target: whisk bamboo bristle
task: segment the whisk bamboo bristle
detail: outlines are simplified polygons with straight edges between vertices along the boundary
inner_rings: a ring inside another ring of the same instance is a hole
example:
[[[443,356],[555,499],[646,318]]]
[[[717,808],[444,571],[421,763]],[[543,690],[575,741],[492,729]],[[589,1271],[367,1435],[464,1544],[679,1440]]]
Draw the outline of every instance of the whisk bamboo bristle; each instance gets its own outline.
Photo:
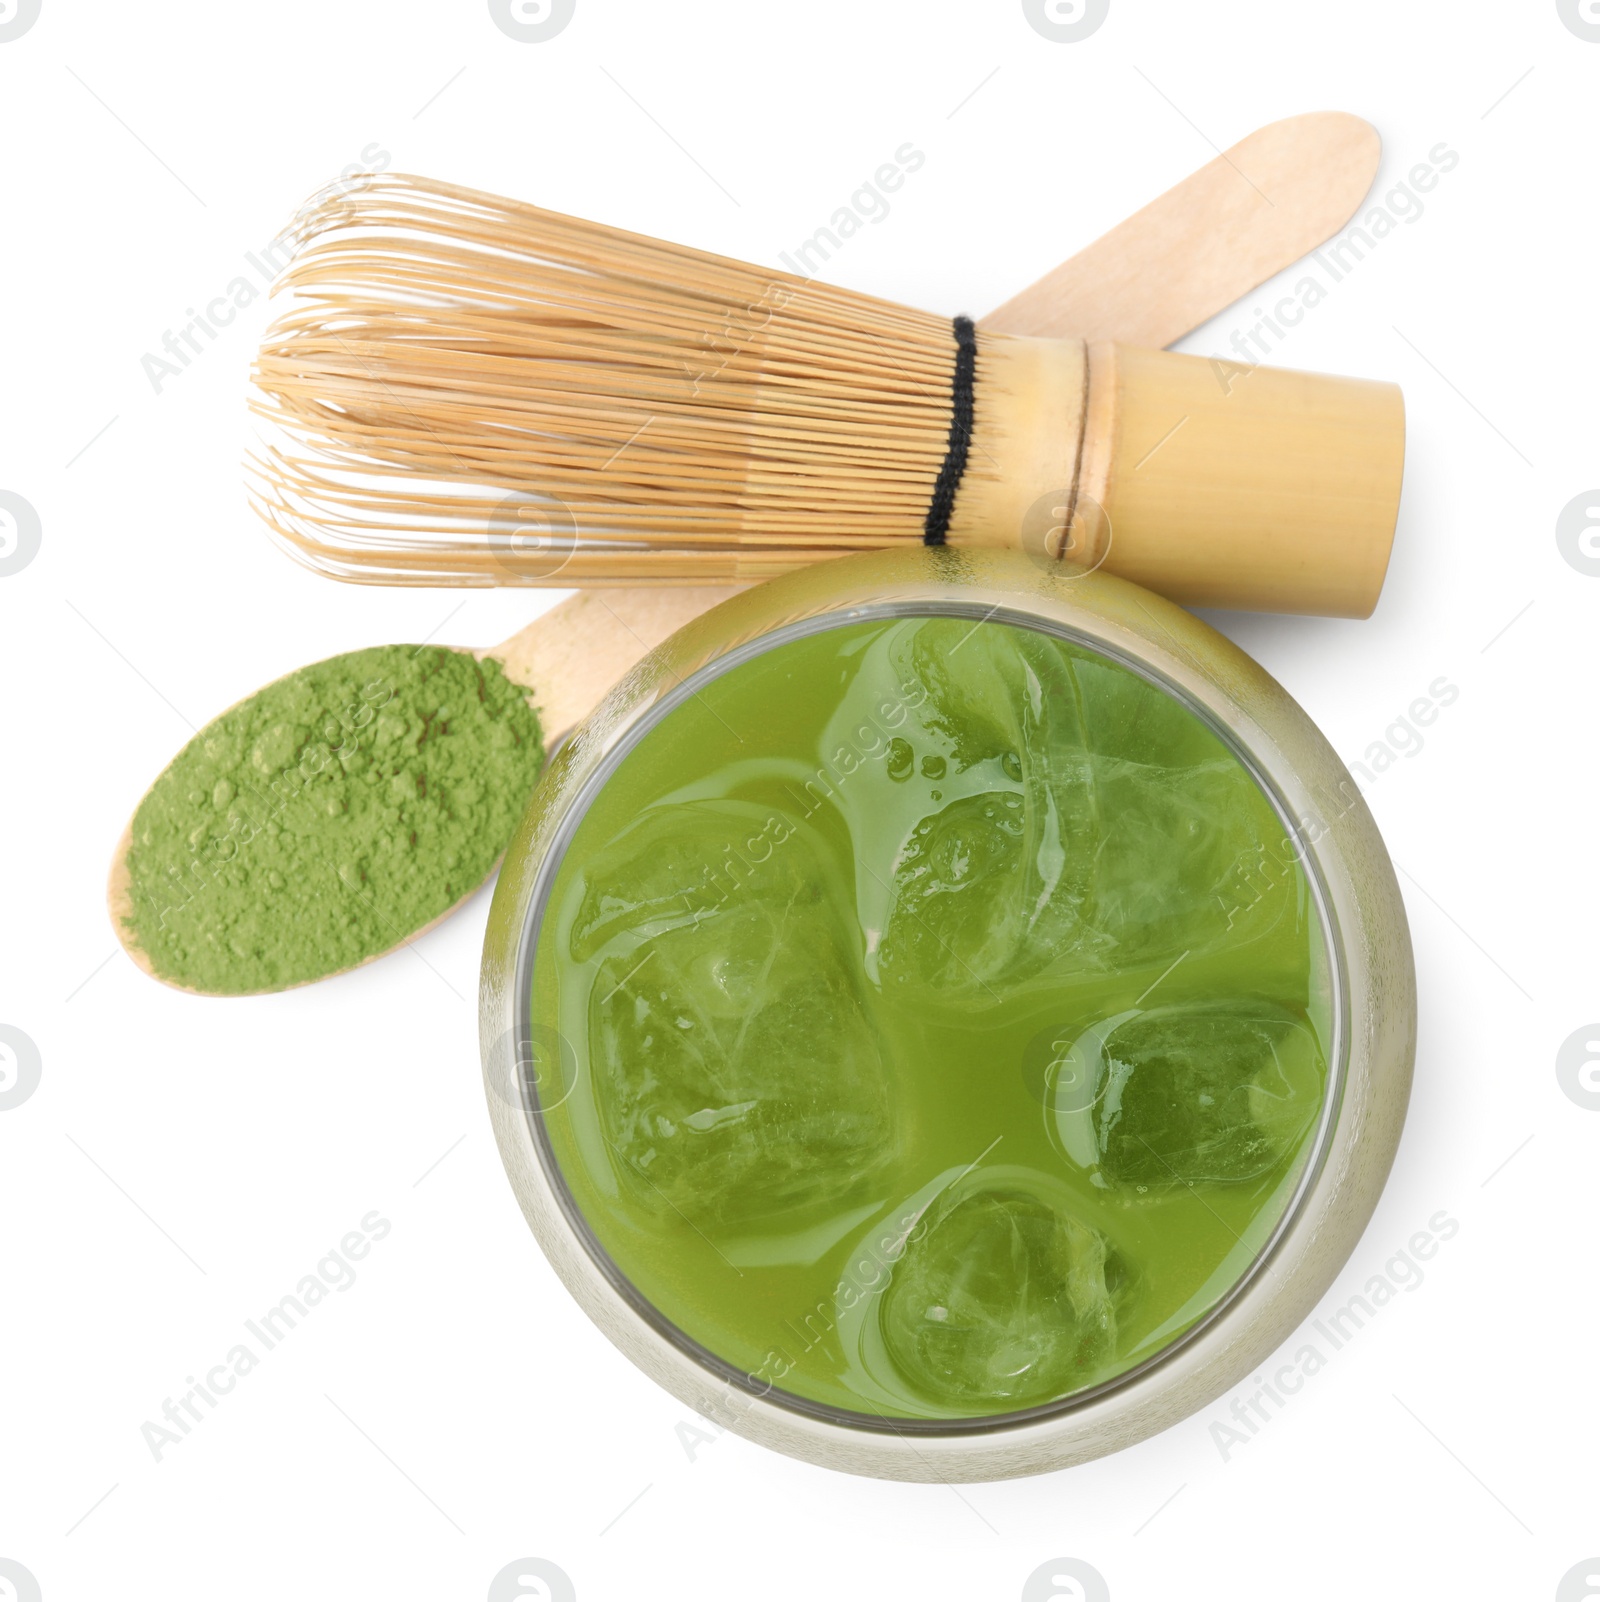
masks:
[[[255,409],[278,434],[253,463],[253,499],[274,532],[303,560],[338,577],[404,583],[750,578],[779,572],[824,555],[922,537],[930,493],[947,451],[955,345],[948,320],[880,300],[427,179],[386,175],[351,196],[330,195],[306,214],[299,252],[281,281],[299,300],[268,332],[257,363]]]

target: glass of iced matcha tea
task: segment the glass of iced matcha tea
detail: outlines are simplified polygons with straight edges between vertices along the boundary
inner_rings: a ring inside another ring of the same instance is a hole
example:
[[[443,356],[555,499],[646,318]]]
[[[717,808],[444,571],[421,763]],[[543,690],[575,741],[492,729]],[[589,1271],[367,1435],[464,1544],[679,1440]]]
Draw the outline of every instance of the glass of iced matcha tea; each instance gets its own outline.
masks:
[[[623,1348],[721,1422],[803,1455],[908,1477],[982,1477],[1091,1456],[1097,1418],[1115,1446],[1118,1414],[1164,1423],[1162,1391],[1229,1383],[1206,1346],[1232,1351],[1264,1263],[1281,1257],[1325,1170],[1355,1066],[1381,1181],[1406,1098],[1409,1020],[1389,1020],[1387,1058],[1374,1065],[1372,1018],[1352,1018],[1352,984],[1373,1005],[1371,963],[1352,975],[1346,939],[1352,917],[1406,940],[1386,862],[1359,797],[1288,697],[1202,624],[1117,579],[1046,577],[1023,559],[862,558],[764,587],[701,620],[569,745],[511,852],[490,935],[484,1022],[496,1119],[525,1208],[568,1281]],[[1409,1005],[1409,951],[1382,980],[1389,1010]],[[1264,1330],[1293,1312],[1281,1289],[1257,1297]],[[1319,1290],[1344,1252],[1313,1244]],[[1355,847],[1363,893],[1351,895],[1346,847]]]

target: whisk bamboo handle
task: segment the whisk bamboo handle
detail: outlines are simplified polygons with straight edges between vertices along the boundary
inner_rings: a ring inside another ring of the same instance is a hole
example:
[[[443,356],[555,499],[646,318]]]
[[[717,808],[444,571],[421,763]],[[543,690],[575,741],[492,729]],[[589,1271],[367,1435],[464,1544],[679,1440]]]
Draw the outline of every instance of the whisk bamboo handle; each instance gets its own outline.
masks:
[[[1391,384],[1258,367],[1114,344],[995,338],[985,344],[974,435],[987,444],[969,463],[947,535],[950,545],[1020,546],[1032,556],[1116,572],[1185,604],[1350,617],[1369,616],[1383,586],[1398,509],[1405,453],[1402,392]]]

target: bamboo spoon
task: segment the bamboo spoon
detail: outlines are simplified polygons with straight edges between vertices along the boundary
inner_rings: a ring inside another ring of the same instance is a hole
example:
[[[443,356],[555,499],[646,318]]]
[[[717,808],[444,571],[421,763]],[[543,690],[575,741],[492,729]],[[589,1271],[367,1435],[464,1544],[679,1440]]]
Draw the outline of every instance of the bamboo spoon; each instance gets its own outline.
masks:
[[[1318,112],[1292,117],[1260,128],[981,320],[979,327],[995,332],[1118,342],[1154,350],[1170,345],[1321,244],[1347,224],[1372,186],[1381,155],[1381,140],[1372,125],[1346,112]]]
[[[1010,332],[1071,333],[1075,326],[1105,339],[1125,332],[1150,346],[1170,344],[1339,230],[1360,203],[1375,175],[1379,145],[1369,125],[1340,113],[1320,113],[1289,119],[1260,130],[1000,308],[982,323]],[[549,746],[589,714],[619,677],[684,624],[737,591],[740,586],[623,588],[583,591],[551,609],[497,647],[468,654],[499,659],[509,679],[531,690]],[[107,901],[114,930],[127,953],[145,973],[179,990],[188,988],[158,973],[129,928],[131,816],[113,855]],[[390,951],[432,929],[460,905],[460,900],[426,925],[407,932]],[[1260,191],[1270,198],[1270,207],[1251,198]],[[1140,284],[1144,299],[1130,293],[1129,283]]]

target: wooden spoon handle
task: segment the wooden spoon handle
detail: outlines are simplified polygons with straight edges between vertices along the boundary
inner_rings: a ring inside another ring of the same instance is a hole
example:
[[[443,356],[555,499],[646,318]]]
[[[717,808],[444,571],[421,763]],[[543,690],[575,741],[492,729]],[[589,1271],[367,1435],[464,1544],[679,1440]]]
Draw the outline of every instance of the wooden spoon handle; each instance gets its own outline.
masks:
[[[533,692],[548,747],[591,712],[625,673],[682,626],[746,586],[730,585],[711,587],[621,587],[583,590],[551,609],[502,644],[481,654],[498,658],[509,678]]]
[[[1256,131],[984,318],[979,325],[989,331],[1123,343],[1154,350],[1170,345],[1330,238],[1348,221],[1371,187],[1381,155],[1381,140],[1372,125],[1346,112],[1321,112],[1292,117]]]

